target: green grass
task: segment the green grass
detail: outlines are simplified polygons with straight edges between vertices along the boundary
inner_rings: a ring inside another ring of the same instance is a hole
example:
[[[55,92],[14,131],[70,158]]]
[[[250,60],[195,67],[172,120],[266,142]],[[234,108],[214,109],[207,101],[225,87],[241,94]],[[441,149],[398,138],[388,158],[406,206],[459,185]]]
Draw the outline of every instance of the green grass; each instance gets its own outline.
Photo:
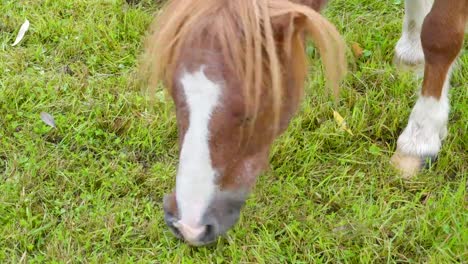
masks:
[[[366,50],[365,56],[357,61],[345,84],[340,105],[337,110],[346,118],[354,137],[339,129],[332,116],[332,104],[325,94],[319,60],[312,64],[307,94],[300,111],[285,134],[275,143],[271,157],[271,170],[262,175],[235,228],[215,245],[203,248],[192,248],[174,238],[163,222],[162,196],[174,187],[177,159],[177,136],[173,105],[158,95],[155,104],[150,105],[133,80],[137,55],[141,52],[142,38],[157,6],[149,0],[132,7],[121,0],[87,0],[65,1],[41,0],[0,0],[0,262],[18,262],[171,263],[324,263],[383,263],[410,262],[451,263],[468,261],[468,215],[467,210],[468,132],[468,55],[461,56],[460,67],[454,72],[449,134],[436,165],[410,180],[402,180],[388,164],[399,134],[405,125],[421,82],[406,74],[399,74],[391,64],[394,46],[399,37],[404,1],[333,0],[326,13],[345,36],[348,43],[357,42]],[[31,29],[18,47],[10,46],[25,18],[31,20]],[[38,116],[43,110],[56,118],[57,129],[49,128]]]

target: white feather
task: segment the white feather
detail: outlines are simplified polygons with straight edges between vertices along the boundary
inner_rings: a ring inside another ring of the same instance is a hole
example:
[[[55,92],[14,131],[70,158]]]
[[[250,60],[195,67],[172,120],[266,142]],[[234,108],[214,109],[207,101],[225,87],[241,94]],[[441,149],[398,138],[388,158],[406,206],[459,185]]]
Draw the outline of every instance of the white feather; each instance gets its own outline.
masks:
[[[43,122],[50,126],[54,128],[56,128],[56,126],[55,121],[53,116],[45,112],[41,112],[40,115],[41,118]]]
[[[27,20],[21,26],[15,41],[12,45],[13,46],[15,46],[21,42],[24,37],[26,32],[28,31],[30,24],[29,20],[25,19]]]

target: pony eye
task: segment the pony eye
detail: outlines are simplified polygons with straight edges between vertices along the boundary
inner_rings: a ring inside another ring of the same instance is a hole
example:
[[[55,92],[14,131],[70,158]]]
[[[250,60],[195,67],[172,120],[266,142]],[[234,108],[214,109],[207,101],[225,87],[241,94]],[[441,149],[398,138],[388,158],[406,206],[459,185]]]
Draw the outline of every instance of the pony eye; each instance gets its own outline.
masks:
[[[247,116],[241,111],[235,111],[233,112],[232,113],[232,117],[236,122],[239,125],[243,125],[247,124],[252,120],[251,116]]]
[[[236,120],[238,125],[240,126],[244,126],[250,124],[253,119],[251,116],[244,116],[238,115],[240,116],[235,116],[235,120]]]
[[[251,122],[252,121],[252,117],[251,116],[247,116],[242,118],[241,119],[242,124],[247,124]]]

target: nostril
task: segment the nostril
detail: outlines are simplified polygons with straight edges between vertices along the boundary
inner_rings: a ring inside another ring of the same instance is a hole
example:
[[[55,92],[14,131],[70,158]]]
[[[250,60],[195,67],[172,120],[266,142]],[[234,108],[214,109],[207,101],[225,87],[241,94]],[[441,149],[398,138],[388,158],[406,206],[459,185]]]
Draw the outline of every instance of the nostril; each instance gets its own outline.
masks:
[[[183,237],[180,231],[175,227],[173,223],[170,223],[166,222],[168,226],[172,232],[177,238],[182,239]]]
[[[205,231],[206,229],[205,234],[206,235],[211,235],[209,234],[214,233],[214,226],[212,225],[207,225]]]
[[[200,240],[204,243],[208,243],[213,242],[216,238],[216,229],[214,225],[206,225],[204,234],[203,235]]]
[[[180,239],[182,238],[182,235],[180,231],[174,224],[175,223],[178,221],[170,212],[165,211],[164,218],[167,225],[175,236]]]
[[[182,239],[183,237],[179,229],[174,226],[174,222],[172,222],[166,221],[166,223],[169,228],[172,232],[177,238]]]

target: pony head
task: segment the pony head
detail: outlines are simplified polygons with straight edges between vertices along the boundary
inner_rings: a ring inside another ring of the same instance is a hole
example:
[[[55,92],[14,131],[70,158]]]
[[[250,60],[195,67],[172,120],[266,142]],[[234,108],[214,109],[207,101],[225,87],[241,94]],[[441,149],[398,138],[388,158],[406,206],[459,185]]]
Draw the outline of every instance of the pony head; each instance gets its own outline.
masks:
[[[306,72],[305,36],[311,37],[321,53],[329,86],[337,93],[339,82],[345,72],[344,42],[334,27],[311,7],[319,8],[322,1],[254,0],[174,0],[169,2],[160,15],[155,19],[153,31],[147,41],[142,71],[150,86],[155,87],[161,79],[169,91],[175,103],[179,138],[180,151],[175,190],[164,198],[164,209],[166,223],[175,235],[193,245],[203,245],[214,241],[232,227],[238,220],[241,209],[259,174],[267,167],[270,146],[274,140],[287,126],[298,106],[302,95]]]

